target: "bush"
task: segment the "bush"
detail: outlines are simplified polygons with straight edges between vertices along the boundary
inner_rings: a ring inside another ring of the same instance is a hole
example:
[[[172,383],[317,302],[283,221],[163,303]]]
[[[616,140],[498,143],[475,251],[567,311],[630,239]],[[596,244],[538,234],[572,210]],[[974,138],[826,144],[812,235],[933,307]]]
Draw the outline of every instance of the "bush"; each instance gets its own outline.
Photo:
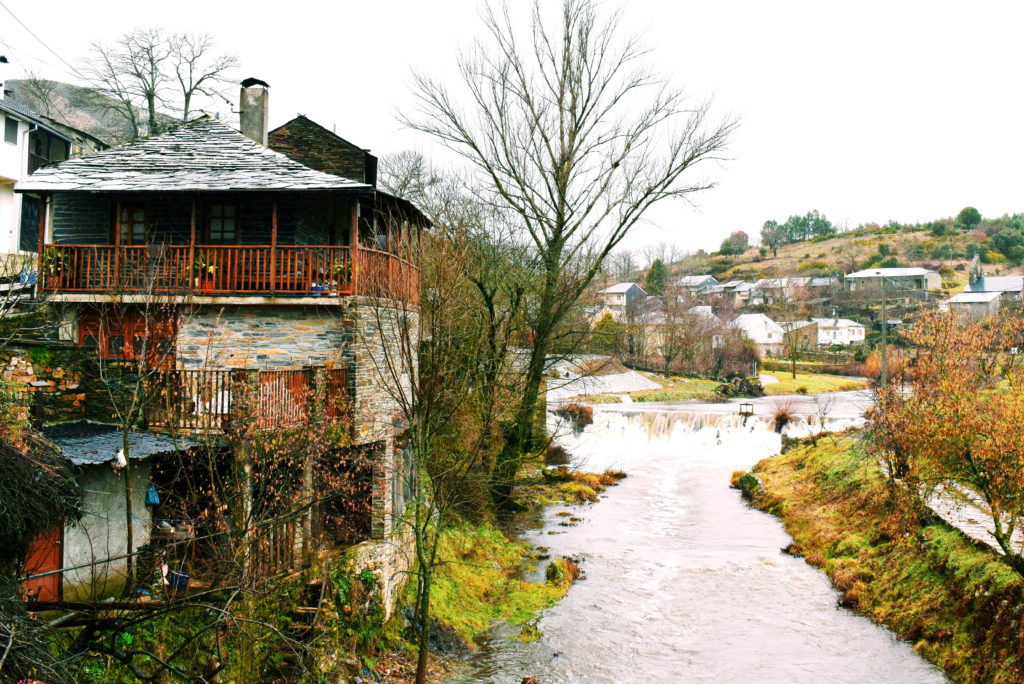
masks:
[[[765,393],[763,388],[759,380],[755,378],[733,378],[730,382],[719,385],[715,391],[720,397],[731,398],[763,397]]]

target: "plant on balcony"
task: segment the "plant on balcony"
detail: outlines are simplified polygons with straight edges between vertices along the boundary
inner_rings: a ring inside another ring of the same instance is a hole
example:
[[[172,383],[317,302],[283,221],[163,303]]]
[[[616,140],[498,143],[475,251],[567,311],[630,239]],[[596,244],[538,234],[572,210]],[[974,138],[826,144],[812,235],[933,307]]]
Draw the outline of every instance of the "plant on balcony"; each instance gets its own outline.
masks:
[[[52,277],[60,277],[65,271],[70,270],[70,265],[67,255],[62,251],[52,246],[46,248],[43,253],[42,260],[42,267],[45,274]]]
[[[214,279],[218,266],[210,255],[202,254],[195,259],[192,270],[196,273],[195,284],[201,291],[212,291],[214,287]]]

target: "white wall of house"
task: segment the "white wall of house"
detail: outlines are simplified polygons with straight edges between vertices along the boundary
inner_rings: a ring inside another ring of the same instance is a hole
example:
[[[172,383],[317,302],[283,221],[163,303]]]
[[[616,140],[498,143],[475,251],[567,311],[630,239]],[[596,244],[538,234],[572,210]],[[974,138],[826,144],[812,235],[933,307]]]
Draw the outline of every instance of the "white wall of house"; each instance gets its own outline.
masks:
[[[0,140],[0,253],[12,253],[17,251],[20,234],[21,197],[14,192],[14,183],[24,179],[27,166],[27,147],[30,128],[28,124],[0,112],[0,126],[6,131],[6,120],[9,118],[17,122],[16,144],[7,143],[5,138]]]
[[[64,531],[63,567],[88,566],[79,569],[66,571],[63,576],[64,598],[105,598],[123,575],[127,565],[126,559],[96,563],[105,559],[125,555],[127,548],[127,532],[123,470],[115,473],[109,463],[79,467],[78,479],[83,491],[83,517],[79,522],[68,525]],[[144,501],[150,478],[150,466],[149,461],[132,459],[131,468],[133,531],[133,550],[149,541],[152,525],[152,517]]]

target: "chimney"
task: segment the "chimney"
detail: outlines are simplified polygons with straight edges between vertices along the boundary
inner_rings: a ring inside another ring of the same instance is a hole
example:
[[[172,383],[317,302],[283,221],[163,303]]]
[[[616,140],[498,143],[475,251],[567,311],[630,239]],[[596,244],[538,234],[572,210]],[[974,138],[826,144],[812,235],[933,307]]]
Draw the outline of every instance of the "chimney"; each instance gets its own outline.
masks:
[[[9,66],[9,61],[7,57],[3,55],[0,55],[0,100],[4,99],[5,95],[4,89],[5,87],[5,79]]]
[[[269,119],[268,96],[269,84],[256,78],[248,78],[241,82],[240,103],[240,129],[243,134],[264,146],[268,146]]]

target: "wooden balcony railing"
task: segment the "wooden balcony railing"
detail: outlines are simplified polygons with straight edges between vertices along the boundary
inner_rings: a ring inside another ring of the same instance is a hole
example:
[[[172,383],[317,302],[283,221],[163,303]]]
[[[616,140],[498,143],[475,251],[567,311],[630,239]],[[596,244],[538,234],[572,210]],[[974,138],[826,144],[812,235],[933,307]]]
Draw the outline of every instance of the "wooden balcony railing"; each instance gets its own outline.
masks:
[[[396,255],[370,249],[339,246],[154,245],[124,246],[102,245],[45,245],[41,261],[43,290],[53,292],[122,294],[271,295],[319,296],[332,295],[361,295],[390,298],[414,303],[418,301],[419,271],[416,266]]]
[[[146,422],[150,427],[191,432],[220,432],[252,425],[262,430],[300,426],[313,417],[313,411],[320,410],[325,421],[334,422],[346,420],[350,414],[351,400],[348,369],[323,369],[323,392],[317,393],[317,369],[259,371],[253,370],[201,370],[174,370],[158,372],[148,381]]]

